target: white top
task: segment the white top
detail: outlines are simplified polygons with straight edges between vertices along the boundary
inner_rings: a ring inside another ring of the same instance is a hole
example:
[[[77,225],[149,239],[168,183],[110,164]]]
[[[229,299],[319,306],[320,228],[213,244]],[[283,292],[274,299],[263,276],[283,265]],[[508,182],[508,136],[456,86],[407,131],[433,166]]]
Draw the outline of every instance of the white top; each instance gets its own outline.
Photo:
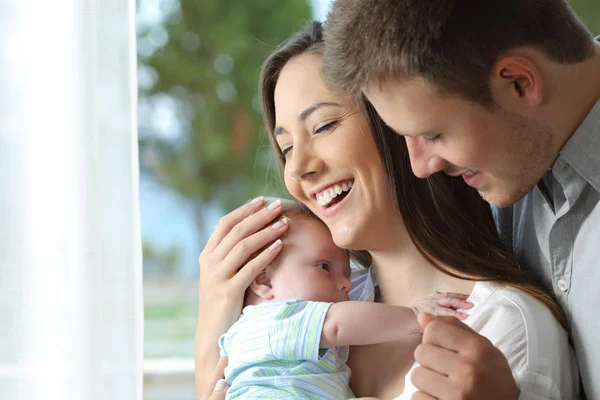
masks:
[[[463,322],[471,328],[490,340],[507,358],[515,380],[521,391],[519,400],[548,399],[578,399],[579,381],[577,366],[573,351],[569,345],[566,333],[547,308],[532,297],[519,291],[486,282],[477,282],[468,300],[475,305],[471,310],[463,310],[470,316]],[[411,395],[417,391],[410,381],[410,375],[418,364],[415,363],[405,378],[405,390],[396,400],[410,399]]]

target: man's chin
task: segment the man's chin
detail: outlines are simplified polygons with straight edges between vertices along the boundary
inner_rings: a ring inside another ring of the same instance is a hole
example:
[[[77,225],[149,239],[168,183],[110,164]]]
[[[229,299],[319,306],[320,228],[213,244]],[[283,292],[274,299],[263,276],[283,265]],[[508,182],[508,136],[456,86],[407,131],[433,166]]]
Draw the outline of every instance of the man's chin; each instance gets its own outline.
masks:
[[[482,198],[491,205],[500,208],[504,208],[512,206],[521,199],[525,196],[528,190],[514,191],[510,194],[505,191],[483,190],[477,190]]]

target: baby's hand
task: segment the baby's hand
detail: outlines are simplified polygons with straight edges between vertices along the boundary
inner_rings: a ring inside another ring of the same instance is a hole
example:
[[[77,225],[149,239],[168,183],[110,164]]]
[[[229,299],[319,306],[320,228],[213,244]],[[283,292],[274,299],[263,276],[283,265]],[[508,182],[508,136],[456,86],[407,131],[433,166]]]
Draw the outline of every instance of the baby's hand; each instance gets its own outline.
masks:
[[[468,315],[456,309],[471,309],[474,305],[471,303],[466,301],[469,295],[457,293],[444,293],[436,291],[429,295],[428,298],[415,306],[411,307],[416,316],[420,313],[427,313],[438,316],[439,315],[444,315],[453,316],[461,320],[466,319]]]

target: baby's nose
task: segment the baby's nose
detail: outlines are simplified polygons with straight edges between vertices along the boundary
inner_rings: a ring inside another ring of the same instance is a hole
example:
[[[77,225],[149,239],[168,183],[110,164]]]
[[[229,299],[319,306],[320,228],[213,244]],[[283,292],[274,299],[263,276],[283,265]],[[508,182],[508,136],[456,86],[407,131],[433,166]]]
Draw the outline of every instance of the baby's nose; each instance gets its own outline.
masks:
[[[344,277],[344,278],[339,281],[336,285],[336,286],[338,289],[339,290],[345,292],[343,293],[348,293],[350,290],[352,286],[352,285],[351,281],[347,278]]]

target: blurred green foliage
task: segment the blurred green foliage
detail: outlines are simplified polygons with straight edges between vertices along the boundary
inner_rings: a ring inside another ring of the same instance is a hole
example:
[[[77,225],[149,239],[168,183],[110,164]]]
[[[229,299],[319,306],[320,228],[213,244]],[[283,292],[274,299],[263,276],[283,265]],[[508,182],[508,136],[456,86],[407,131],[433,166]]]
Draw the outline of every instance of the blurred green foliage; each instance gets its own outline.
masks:
[[[307,0],[254,0],[250,1],[228,0],[211,1],[203,0],[181,0],[179,9],[169,15],[164,24],[168,39],[163,47],[158,49],[149,57],[140,57],[140,62],[154,70],[156,78],[152,88],[140,91],[141,97],[151,98],[158,95],[169,95],[176,105],[177,122],[183,130],[181,137],[176,139],[161,139],[151,135],[141,135],[140,144],[142,172],[149,172],[163,184],[195,203],[198,227],[202,227],[202,214],[207,204],[218,205],[225,211],[231,210],[250,198],[265,193],[281,193],[276,174],[266,174],[272,161],[260,113],[257,93],[259,70],[267,54],[310,19],[310,7]],[[138,34],[138,39],[152,34],[151,29]]]
[[[596,36],[600,35],[600,0],[569,0],[570,5],[571,5],[579,17],[586,25],[592,33]]]

